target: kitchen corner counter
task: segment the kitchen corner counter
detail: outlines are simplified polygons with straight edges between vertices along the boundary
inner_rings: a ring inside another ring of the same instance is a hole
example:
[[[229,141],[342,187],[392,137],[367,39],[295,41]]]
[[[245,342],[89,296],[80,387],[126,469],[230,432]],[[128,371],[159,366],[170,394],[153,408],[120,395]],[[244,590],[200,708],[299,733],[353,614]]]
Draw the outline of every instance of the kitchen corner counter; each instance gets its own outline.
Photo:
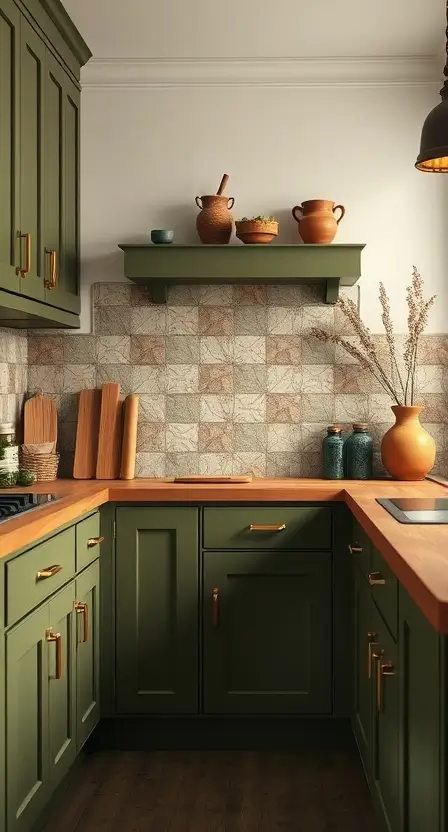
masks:
[[[53,493],[60,498],[57,502],[10,520],[0,526],[0,559],[16,552],[82,515],[108,502],[195,503],[243,502],[247,503],[276,502],[345,502],[403,585],[431,623],[439,632],[448,633],[448,526],[401,525],[376,502],[376,498],[447,496],[447,491],[441,486],[428,482],[406,484],[384,480],[372,481],[332,481],[316,479],[256,479],[248,484],[179,484],[167,479],[139,479],[131,481],[84,481],[62,480],[49,484],[42,484],[29,489],[36,493]]]

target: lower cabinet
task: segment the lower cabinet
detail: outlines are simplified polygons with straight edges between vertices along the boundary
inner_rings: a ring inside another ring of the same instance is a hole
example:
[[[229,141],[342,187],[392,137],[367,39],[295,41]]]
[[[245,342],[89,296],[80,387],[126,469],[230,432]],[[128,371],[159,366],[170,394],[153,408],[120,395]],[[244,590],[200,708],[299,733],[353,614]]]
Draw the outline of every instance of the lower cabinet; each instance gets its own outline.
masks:
[[[292,552],[278,550],[261,552],[245,551],[219,552],[208,551],[204,553],[203,608],[203,675],[204,709],[206,713],[286,714],[301,713],[330,714],[332,706],[332,561],[330,552]]]
[[[99,716],[98,709],[98,566],[97,562],[6,633],[6,716],[7,832],[29,832],[54,790],[68,770]],[[89,604],[79,616],[79,601]]]

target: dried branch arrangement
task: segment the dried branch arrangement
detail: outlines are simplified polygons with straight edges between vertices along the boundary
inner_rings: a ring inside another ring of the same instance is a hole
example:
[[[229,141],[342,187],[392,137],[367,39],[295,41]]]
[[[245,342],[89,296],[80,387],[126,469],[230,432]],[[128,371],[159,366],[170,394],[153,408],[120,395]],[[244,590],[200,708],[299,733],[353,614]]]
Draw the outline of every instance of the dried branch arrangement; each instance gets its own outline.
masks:
[[[356,306],[352,300],[342,298],[338,299],[338,306],[353,328],[353,333],[359,338],[359,346],[354,345],[344,337],[319,328],[312,328],[311,333],[321,341],[334,343],[343,347],[364,369],[368,370],[394,400],[397,405],[414,405],[416,375],[418,356],[419,340],[428,323],[428,313],[435,301],[436,294],[425,300],[423,294],[424,281],[414,265],[411,284],[406,290],[406,300],[408,308],[408,330],[401,369],[397,354],[396,342],[390,308],[390,302],[383,283],[379,283],[379,297],[382,309],[382,321],[385,329],[388,351],[388,359],[386,367],[379,354],[369,328],[363,323]]]

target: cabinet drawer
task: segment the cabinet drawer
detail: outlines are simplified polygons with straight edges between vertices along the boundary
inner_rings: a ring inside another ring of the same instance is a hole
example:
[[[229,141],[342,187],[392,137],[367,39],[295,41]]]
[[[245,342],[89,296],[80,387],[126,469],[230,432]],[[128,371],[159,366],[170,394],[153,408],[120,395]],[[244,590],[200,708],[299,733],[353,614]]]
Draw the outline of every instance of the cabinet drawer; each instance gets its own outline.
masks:
[[[280,507],[204,508],[204,547],[218,549],[330,549],[332,536],[332,508],[308,507],[304,508]]]
[[[6,564],[6,624],[10,625],[39,604],[74,575],[75,571],[75,529],[71,528],[57,535],[44,543],[33,548]]]
[[[100,532],[100,515],[98,511],[96,513],[77,524],[76,529],[76,570],[81,571],[99,556]]]
[[[372,587],[372,596],[378,609],[394,638],[397,639],[398,623],[398,582],[397,578],[376,549],[372,547],[371,569],[368,574],[369,582]]]

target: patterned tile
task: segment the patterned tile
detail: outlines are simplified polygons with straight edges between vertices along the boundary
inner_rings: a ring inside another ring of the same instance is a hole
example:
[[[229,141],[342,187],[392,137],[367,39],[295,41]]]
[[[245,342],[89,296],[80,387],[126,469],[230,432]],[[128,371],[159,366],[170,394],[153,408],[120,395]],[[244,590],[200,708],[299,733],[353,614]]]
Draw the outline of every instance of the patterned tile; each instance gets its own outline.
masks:
[[[233,299],[233,285],[211,285],[207,286],[200,286],[199,297],[199,303],[202,305],[217,306],[228,306],[232,305]]]
[[[274,477],[300,477],[300,453],[288,452],[267,453],[267,476]]]
[[[421,338],[418,357],[420,363],[424,365],[435,364],[440,364],[448,368],[448,335],[426,335]]]
[[[347,352],[342,345],[337,344],[335,350],[335,364],[358,364],[357,359]],[[361,346],[359,337],[355,335],[351,335],[349,336],[344,336],[344,340],[345,340],[352,345],[358,348]]]
[[[166,398],[166,418],[167,422],[184,423],[191,423],[199,421],[200,411],[200,399],[199,395],[193,394],[180,394],[176,395],[168,395]]]
[[[144,365],[134,365],[131,370],[131,381],[132,391],[138,394],[147,393],[156,394],[165,392],[167,385],[167,375],[165,366],[159,367]],[[98,372],[102,369],[99,366]]]
[[[268,422],[277,423],[298,423],[301,419],[301,395],[275,394],[268,394],[266,401],[266,418]]]
[[[334,331],[335,310],[333,306],[323,306],[318,305],[314,306],[304,306],[302,312],[302,335],[310,335],[311,330],[314,326],[325,330],[331,333]]]
[[[264,364],[266,360],[266,338],[262,336],[251,336],[239,335],[234,337],[234,360],[235,364]]]
[[[334,375],[333,366],[327,365],[302,365],[302,389],[304,393],[321,394],[329,393],[333,392],[334,386]]]
[[[130,363],[135,364],[161,365],[166,362],[165,343],[165,337],[163,336],[134,335],[130,337]]]
[[[145,478],[143,477],[155,478],[164,477],[166,474],[166,454],[162,453],[143,453],[139,451],[136,455],[136,463],[135,476]]]
[[[122,394],[126,395],[131,393],[136,392],[133,387],[133,377],[132,379],[133,369],[121,364],[119,365],[97,365],[96,382],[93,386],[101,387],[103,384],[110,383],[116,383],[120,384]]]
[[[369,394],[368,405],[368,418],[361,421],[372,422],[394,422],[394,417],[390,406],[394,403],[387,394],[381,393]]]
[[[234,389],[236,393],[263,393],[266,391],[267,379],[267,369],[265,365],[252,364],[244,365],[234,365],[233,378]]]
[[[194,306],[199,304],[199,286],[191,285],[180,285],[178,286],[170,286],[168,289],[168,304],[171,306]]]
[[[321,453],[315,452],[302,452],[300,462],[300,476],[306,478],[319,478],[323,476],[322,467],[322,458]]]
[[[199,382],[199,376],[198,365],[187,365],[176,364],[172,365],[167,365],[167,393],[193,393],[198,392]]]
[[[198,307],[193,307],[181,306],[175,307],[168,307],[167,314],[167,333],[170,335],[196,335],[198,332]]]
[[[166,423],[166,449],[168,453],[189,453],[198,451],[198,435],[199,427],[197,423]]]
[[[94,329],[96,335],[129,335],[131,331],[131,308],[120,306],[105,306],[96,308],[94,314]]]
[[[267,467],[266,454],[258,452],[241,452],[233,454],[232,465],[232,475],[249,475],[255,477],[265,477],[267,474]]]
[[[295,394],[300,392],[302,388],[302,367],[283,365],[270,365],[267,369],[267,389],[269,393],[282,393]]]
[[[301,398],[302,420],[310,422],[322,422],[326,421],[329,425],[335,420],[335,397],[331,394],[318,395],[316,394],[303,394]]]
[[[267,450],[267,425],[264,423],[242,423],[234,425],[234,450],[237,452],[258,452]]]
[[[234,398],[234,422],[264,422],[266,417],[266,394],[236,394]]]
[[[9,364],[5,363],[0,363],[0,394],[16,393],[15,389],[10,390],[10,383]]]
[[[339,395],[334,396],[335,418],[337,422],[345,422],[349,423],[358,422],[371,422],[369,417],[370,413],[369,398],[368,394],[355,394]]]
[[[75,393],[83,389],[90,388],[94,388],[96,385],[97,373],[95,365],[81,364],[66,364],[63,368],[63,385],[62,390],[66,393]]]
[[[28,341],[28,360],[30,364],[39,364],[43,365],[50,364],[62,364],[64,359],[63,350],[63,336],[37,336],[30,335]]]
[[[292,335],[285,335],[281,336],[268,336],[266,343],[266,359],[268,364],[287,365],[294,365],[299,363],[301,359],[302,342],[300,336]]]
[[[99,339],[89,335],[68,335],[63,338],[63,359],[64,363],[75,364],[92,364],[96,363],[98,359],[97,346]],[[127,336],[103,336],[107,338],[114,337],[112,338],[121,339],[124,341]],[[119,363],[112,359],[106,363]]]
[[[233,426],[229,423],[219,423],[208,422],[199,424],[199,451],[202,453],[230,453],[233,449]]]
[[[301,426],[293,424],[280,424],[273,423],[267,425],[267,452],[301,451]]]
[[[263,285],[257,285],[248,285],[234,286],[234,302],[235,306],[262,305],[267,303],[267,287]]]
[[[196,336],[182,335],[171,335],[166,338],[166,360],[168,364],[199,364],[199,338]]]
[[[234,398],[230,395],[202,395],[200,401],[200,422],[227,422],[232,421],[234,406]]]
[[[130,363],[130,336],[98,336],[97,341],[97,360],[99,364],[126,364]],[[65,341],[75,340],[72,338],[68,338]]]
[[[93,293],[94,303],[96,307],[113,306],[129,306],[131,301],[131,284],[127,282],[119,282],[117,283],[96,283],[93,288]]]
[[[234,315],[234,332],[238,335],[259,335],[265,333],[267,328],[268,309],[262,306],[253,305],[249,307],[236,307]]]
[[[302,451],[307,452],[316,452],[320,453],[322,449],[322,444],[323,440],[327,434],[327,423],[302,423]]]
[[[165,307],[157,306],[145,306],[132,308],[130,316],[130,334],[135,335],[164,335],[166,330],[167,313]]]
[[[234,328],[234,310],[230,307],[222,307],[204,306],[199,308],[199,320],[198,322],[199,334],[213,336],[229,336],[233,334]]]
[[[335,354],[336,348],[335,344],[323,342],[311,335],[302,337],[302,362],[305,364],[333,364],[335,359]]]
[[[168,453],[166,456],[166,476],[170,477],[175,476],[190,476],[199,474],[199,453]]]
[[[152,453],[165,451],[165,425],[159,422],[152,423],[146,422],[141,422],[138,424],[137,437],[137,446],[140,452],[150,452]]]
[[[200,362],[204,364],[228,364],[233,362],[233,338],[224,336],[205,336],[200,338]]]
[[[231,365],[217,364],[201,364],[199,367],[199,389],[201,393],[232,393],[234,383],[233,376],[233,370]]]
[[[443,390],[444,374],[445,368],[440,365],[422,365],[417,368],[416,379],[416,398],[419,398],[427,393],[439,393]]]
[[[39,387],[44,394],[53,393],[61,393],[63,390],[63,370],[61,366],[41,365],[28,365],[28,391],[34,394]]]
[[[349,394],[377,392],[381,392],[383,389],[381,385],[371,373],[357,365],[344,364],[334,366],[334,389],[335,393],[344,393]]]
[[[268,307],[267,331],[269,335],[296,335],[301,333],[302,325],[302,308],[297,309],[293,307],[278,306]]]
[[[223,453],[203,453],[199,455],[199,474],[205,476],[228,475],[232,475],[233,463],[232,455]]]
[[[420,397],[420,404],[425,408],[424,410],[423,419],[431,423],[448,423],[448,409],[446,396],[442,394],[425,394]]]
[[[139,422],[161,422],[165,421],[165,396],[161,394],[144,394],[139,396]]]
[[[153,301],[151,291],[149,287],[143,286],[131,285],[131,291],[130,298],[131,306],[146,306],[153,305]]]

